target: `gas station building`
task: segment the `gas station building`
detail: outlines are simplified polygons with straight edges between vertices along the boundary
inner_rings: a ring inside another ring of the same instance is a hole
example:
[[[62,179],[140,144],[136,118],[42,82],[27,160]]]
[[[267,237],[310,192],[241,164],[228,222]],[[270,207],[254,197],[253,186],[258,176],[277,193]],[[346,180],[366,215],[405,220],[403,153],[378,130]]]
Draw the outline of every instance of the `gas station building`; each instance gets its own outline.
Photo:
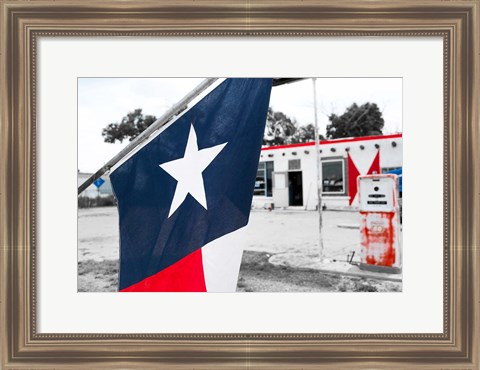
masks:
[[[320,153],[322,173],[322,206],[332,210],[345,209],[357,210],[359,205],[358,200],[357,176],[376,173],[385,173],[402,167],[403,148],[402,133],[388,135],[338,139],[320,141]],[[273,146],[262,148],[255,186],[252,208],[287,208],[313,210],[317,208],[317,180],[315,146],[314,142],[307,143]]]

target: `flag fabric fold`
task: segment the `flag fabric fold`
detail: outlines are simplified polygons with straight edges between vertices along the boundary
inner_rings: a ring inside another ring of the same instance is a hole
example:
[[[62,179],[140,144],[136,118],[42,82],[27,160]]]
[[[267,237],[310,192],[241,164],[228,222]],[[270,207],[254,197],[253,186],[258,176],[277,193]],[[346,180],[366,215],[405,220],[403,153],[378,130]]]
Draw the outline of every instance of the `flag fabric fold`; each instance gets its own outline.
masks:
[[[165,292],[235,291],[242,252],[241,237],[248,222],[272,83],[272,79],[227,79],[167,127],[162,132],[113,171],[110,176],[118,206],[120,229],[120,268],[119,291],[161,291]]]

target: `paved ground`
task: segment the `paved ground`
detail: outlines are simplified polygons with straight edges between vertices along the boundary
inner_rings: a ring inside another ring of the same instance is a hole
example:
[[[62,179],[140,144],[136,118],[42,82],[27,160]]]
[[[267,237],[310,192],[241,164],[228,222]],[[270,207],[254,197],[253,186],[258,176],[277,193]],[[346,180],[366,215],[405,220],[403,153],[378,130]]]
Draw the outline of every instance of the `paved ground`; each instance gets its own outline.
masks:
[[[402,275],[362,271],[359,267],[346,262],[348,255],[353,255],[353,262],[360,262],[360,236],[359,227],[360,217],[358,212],[342,211],[324,211],[322,219],[323,260],[320,255],[319,239],[319,220],[317,212],[301,210],[297,211],[287,210],[264,211],[254,210],[251,214],[246,250],[271,252],[273,255],[268,262],[278,265],[303,268],[311,268],[327,272],[335,272],[340,274],[373,278],[402,282]]]
[[[119,257],[119,242],[118,215],[116,207],[100,207],[98,208],[83,208],[78,210],[78,259],[79,261],[92,259],[96,261],[111,260],[117,260]]]
[[[247,231],[246,250],[240,271],[238,291],[371,291],[401,291],[402,275],[389,275],[362,271],[356,266],[345,262],[349,253],[355,252],[354,261],[359,262],[359,216],[358,212],[338,211],[327,211],[323,213],[322,237],[324,248],[324,259],[320,259],[318,213],[313,211],[296,210],[275,210],[270,212],[266,210],[252,210]],[[116,291],[118,272],[119,244],[118,227],[118,215],[115,207],[80,209],[78,215],[78,232],[79,291]]]
[[[250,221],[248,226],[246,250],[264,252],[272,254],[269,262],[278,265],[305,268],[311,268],[324,271],[331,271],[346,275],[361,276],[397,281],[401,281],[401,275],[390,275],[366,272],[345,262],[348,254],[355,252],[353,261],[358,262],[360,253],[359,222],[359,216],[358,212],[338,211],[327,211],[323,213],[322,237],[324,249],[324,259],[320,259],[318,213],[313,211],[253,210],[250,217]],[[98,208],[80,209],[78,216],[78,233],[79,237],[78,258],[79,262],[90,260],[99,261],[119,259],[118,215],[115,207]]]
[[[248,237],[247,250],[264,251],[279,254],[286,254],[294,256],[300,253],[309,259],[314,258],[320,258],[319,240],[320,238],[318,213],[314,211],[289,211],[275,210],[270,212],[254,210],[251,214],[248,230]],[[351,251],[359,251],[360,243],[358,226],[360,221],[358,212],[332,211],[325,211],[323,215],[322,236],[324,248],[324,258],[331,260],[336,259],[345,260]],[[348,225],[350,228],[338,227]],[[357,260],[358,254],[353,259]]]
[[[314,258],[319,256],[319,238],[318,213],[311,211],[265,211],[253,210],[249,222],[246,249],[254,251],[268,252],[274,254],[304,255],[308,258]],[[79,260],[92,259],[98,261],[109,259],[118,259],[118,247],[119,243],[118,228],[118,215],[115,207],[107,207],[103,208],[96,208],[80,209],[78,214]],[[345,260],[348,253],[359,250],[359,230],[353,227],[359,223],[359,215],[355,212],[341,212],[330,211],[324,212],[323,227],[324,256],[329,260],[336,259]],[[347,227],[338,227],[339,224]],[[358,254],[353,259],[357,260]]]

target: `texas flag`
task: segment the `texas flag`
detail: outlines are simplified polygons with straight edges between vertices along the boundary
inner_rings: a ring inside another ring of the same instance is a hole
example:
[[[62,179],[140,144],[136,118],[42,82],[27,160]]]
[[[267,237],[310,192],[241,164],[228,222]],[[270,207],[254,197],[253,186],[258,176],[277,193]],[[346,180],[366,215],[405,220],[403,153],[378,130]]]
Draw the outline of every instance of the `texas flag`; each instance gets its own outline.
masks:
[[[241,237],[248,222],[272,83],[272,79],[227,79],[174,121],[162,128],[160,133],[113,171],[110,176],[118,205],[120,229],[120,268],[119,291],[126,292],[220,292],[235,291],[243,249]]]

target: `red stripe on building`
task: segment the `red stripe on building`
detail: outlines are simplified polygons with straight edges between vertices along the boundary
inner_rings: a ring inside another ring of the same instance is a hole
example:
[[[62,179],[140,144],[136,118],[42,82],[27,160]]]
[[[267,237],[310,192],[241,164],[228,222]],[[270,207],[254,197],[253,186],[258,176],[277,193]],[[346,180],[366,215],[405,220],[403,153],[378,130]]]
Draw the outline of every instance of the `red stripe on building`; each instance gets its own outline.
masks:
[[[120,292],[206,292],[206,285],[205,281],[201,249],[198,250],[188,255],[176,263],[153,275],[125,289]]]
[[[393,134],[389,135],[383,135],[373,136],[359,137],[340,139],[326,140],[320,141],[320,145],[329,145],[341,143],[356,142],[361,141],[378,140],[398,138],[402,138],[402,134]],[[267,150],[281,149],[285,149],[299,147],[304,147],[313,146],[316,144],[312,141],[313,142],[303,143],[291,144],[272,146],[262,148],[262,151]]]

